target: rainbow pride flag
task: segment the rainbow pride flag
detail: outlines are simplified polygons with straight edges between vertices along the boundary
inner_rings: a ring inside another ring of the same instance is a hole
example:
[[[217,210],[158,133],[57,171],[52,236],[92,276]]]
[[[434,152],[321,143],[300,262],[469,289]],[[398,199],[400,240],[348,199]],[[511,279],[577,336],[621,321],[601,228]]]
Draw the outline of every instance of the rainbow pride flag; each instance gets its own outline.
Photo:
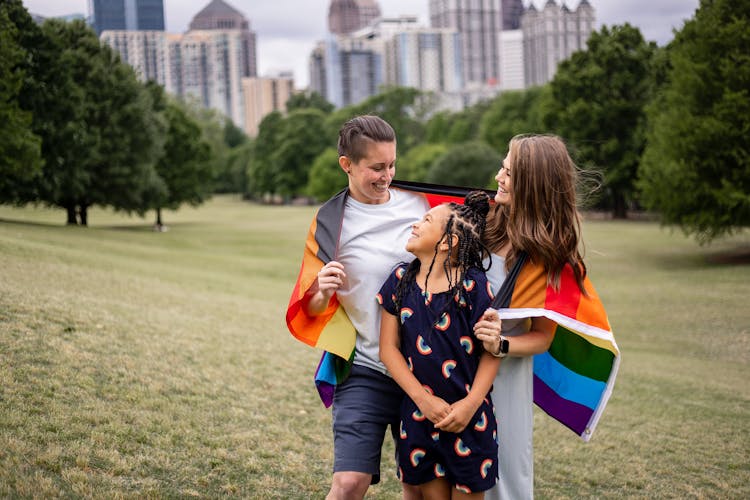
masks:
[[[541,409],[577,434],[585,441],[589,441],[612,392],[620,361],[620,353],[614,338],[605,309],[588,277],[584,281],[585,295],[577,286],[572,269],[569,265],[563,270],[559,290],[547,284],[547,274],[542,267],[528,260],[524,256],[509,274],[493,303],[501,319],[545,317],[556,323],[555,337],[547,352],[534,356],[534,401]]]

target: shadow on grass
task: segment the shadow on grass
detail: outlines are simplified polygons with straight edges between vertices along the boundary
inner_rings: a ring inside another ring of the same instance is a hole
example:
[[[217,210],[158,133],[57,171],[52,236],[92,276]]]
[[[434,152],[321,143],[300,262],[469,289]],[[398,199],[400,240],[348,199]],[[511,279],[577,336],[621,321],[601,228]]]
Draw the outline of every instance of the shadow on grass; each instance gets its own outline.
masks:
[[[89,230],[108,230],[138,232],[168,232],[173,229],[194,227],[202,224],[195,222],[181,222],[171,223],[165,227],[162,231],[157,230],[154,224],[148,222],[128,224],[121,224],[111,225],[94,223],[87,226],[75,225],[68,225],[64,223],[37,221],[4,218],[0,217],[0,223],[47,228],[65,228]]]
[[[711,264],[723,266],[728,265],[750,265],[750,245],[743,245],[736,248],[730,249],[725,249],[707,254],[705,257],[706,261]]]
[[[0,223],[40,227],[52,227],[56,228],[71,227],[81,227],[79,226],[69,226],[64,223],[48,222],[34,221],[18,219],[12,219],[4,218],[0,217]]]
[[[672,271],[689,271],[710,268],[723,268],[731,266],[750,266],[750,245],[742,245],[712,250],[704,249],[699,249],[689,252],[676,252],[672,253],[668,250],[645,252],[642,256],[646,264],[660,269]]]

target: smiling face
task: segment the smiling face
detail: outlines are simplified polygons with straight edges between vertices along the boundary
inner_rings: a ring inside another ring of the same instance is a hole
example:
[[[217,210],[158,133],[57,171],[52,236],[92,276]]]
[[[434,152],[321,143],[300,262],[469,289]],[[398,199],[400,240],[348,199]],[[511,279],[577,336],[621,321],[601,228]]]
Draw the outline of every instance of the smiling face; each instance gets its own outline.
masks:
[[[504,205],[510,205],[512,194],[512,171],[510,167],[511,165],[511,153],[509,152],[503,161],[502,165],[495,178],[498,183],[498,189],[494,200],[499,204]]]
[[[386,203],[389,199],[388,189],[395,174],[396,142],[378,142],[367,139],[366,153],[359,161],[353,162],[346,156],[339,157],[339,163],[341,167],[348,175],[350,196],[361,203],[372,204]]]
[[[422,220],[412,225],[412,233],[406,244],[406,250],[418,257],[423,256],[433,256],[435,252],[435,248],[438,242],[443,238],[447,222],[450,212],[448,205],[442,204],[434,207],[423,216]]]

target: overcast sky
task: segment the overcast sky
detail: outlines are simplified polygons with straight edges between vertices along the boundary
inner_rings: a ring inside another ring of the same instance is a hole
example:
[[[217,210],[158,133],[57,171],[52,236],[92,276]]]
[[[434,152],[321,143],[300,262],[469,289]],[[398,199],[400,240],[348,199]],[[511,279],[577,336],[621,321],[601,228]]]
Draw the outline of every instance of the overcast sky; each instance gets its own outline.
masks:
[[[258,45],[257,52],[259,71],[261,76],[277,69],[290,69],[294,71],[296,87],[302,88],[307,86],[309,78],[307,70],[308,57],[316,41],[323,38],[327,30],[327,16],[330,0],[226,0],[228,4],[240,11],[250,20],[251,28],[256,32]],[[664,45],[673,38],[672,30],[680,28],[685,20],[691,18],[700,0],[589,0],[596,13],[597,26],[629,23],[638,27],[646,39]],[[165,0],[166,31],[179,33],[186,30],[192,17],[211,0]],[[44,16],[54,16],[78,13],[88,15],[88,0],[22,0],[30,12]],[[428,0],[378,0],[383,16],[397,16],[402,14],[417,15],[424,25],[428,25]],[[579,0],[565,0],[570,9],[578,6]],[[541,8],[547,0],[534,0],[535,7]],[[531,0],[524,0],[524,5],[528,5]]]

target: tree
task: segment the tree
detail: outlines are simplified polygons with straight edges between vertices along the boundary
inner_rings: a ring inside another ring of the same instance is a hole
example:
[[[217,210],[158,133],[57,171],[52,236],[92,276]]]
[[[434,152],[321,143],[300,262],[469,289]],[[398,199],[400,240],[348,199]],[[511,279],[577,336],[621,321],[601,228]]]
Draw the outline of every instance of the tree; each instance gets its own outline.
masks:
[[[78,82],[84,94],[83,119],[95,142],[89,146],[86,156],[74,158],[76,162],[83,166],[87,175],[84,191],[74,201],[78,207],[81,225],[87,225],[87,208],[92,205],[109,206],[117,210],[143,214],[145,194],[158,179],[154,169],[162,154],[166,127],[164,120],[154,109],[153,97],[147,88],[139,82],[133,69],[121,61],[119,55],[106,45],[101,44],[92,30],[81,21],[70,23],[54,23],[48,20],[44,26],[54,30],[60,30],[64,40],[65,51],[71,51],[74,65],[74,81]]]
[[[282,120],[279,134],[280,140],[277,147],[271,156],[273,168],[273,181],[276,191],[283,196],[292,197],[303,193],[308,181],[310,167],[317,156],[331,143],[325,135],[319,132],[324,129],[325,119],[324,113],[317,109],[308,108],[295,110]]]
[[[544,116],[551,105],[550,101],[551,97],[550,86],[533,87],[525,90],[503,92],[490,103],[489,107],[482,117],[479,127],[479,134],[480,138],[499,152],[506,152],[511,138],[518,134],[529,133],[541,133],[547,131],[544,125]]]
[[[427,142],[454,144],[478,139],[479,135],[479,126],[485,113],[489,106],[489,101],[480,101],[480,102],[461,111],[457,112],[442,111],[435,114],[430,118],[425,127],[425,134]]]
[[[308,183],[306,190],[307,194],[319,201],[324,201],[331,197],[342,189],[348,185],[347,179],[338,162],[339,155],[335,148],[327,148],[315,159],[310,170]]]
[[[213,172],[210,160],[210,145],[203,139],[201,127],[190,116],[179,102],[165,96],[160,86],[150,84],[149,88],[154,96],[157,110],[163,113],[167,124],[166,136],[163,153],[156,163],[157,180],[151,183],[152,187],[145,208],[152,208],[156,210],[155,228],[160,229],[164,228],[161,213],[162,208],[177,209],[181,204],[186,203],[195,206],[204,202],[211,194]]]
[[[334,105],[326,100],[325,98],[315,91],[307,91],[293,94],[286,102],[286,110],[289,112],[299,109],[311,108],[318,109],[327,114],[331,113],[334,109]]]
[[[416,146],[411,149],[401,158],[397,159],[396,178],[404,180],[422,182],[426,180],[427,174],[436,161],[446,153],[449,147],[444,144],[425,143]]]
[[[652,56],[656,48],[655,42],[646,43],[637,27],[626,24],[621,26],[604,27],[589,38],[586,50],[577,52],[561,63],[554,78],[550,84],[553,98],[553,105],[547,124],[572,144],[579,155],[579,162],[602,170],[606,193],[602,200],[616,218],[626,218],[628,206],[635,200],[634,187],[638,163],[644,148],[645,107],[650,98],[649,70]]]
[[[274,179],[274,172],[275,168],[273,157],[282,140],[282,128],[283,116],[277,110],[265,116],[259,125],[258,134],[253,144],[253,150],[247,170],[246,196],[256,199],[260,199],[267,194],[275,194],[276,190]]]
[[[638,185],[641,191],[641,199],[647,207],[660,213],[664,223],[677,225],[703,243],[750,225],[750,74],[750,3],[725,0],[702,0],[694,17],[686,23],[668,48],[670,65],[663,91],[648,108],[649,119],[648,144],[643,156]]]
[[[493,175],[497,172],[502,160],[500,154],[484,142],[478,141],[471,141],[452,146],[429,170],[426,177],[427,182],[461,186],[483,188],[490,185]]]
[[[18,44],[18,30],[9,17],[8,6],[4,2],[0,6],[0,202],[18,202],[20,197],[18,191],[22,183],[30,181],[41,169],[41,139],[32,132],[32,114],[21,107],[18,99],[22,88],[25,70],[22,64],[28,53]]]
[[[20,190],[20,202],[39,201],[66,209],[68,224],[87,224],[87,208],[93,204],[113,207],[118,210],[137,211],[143,206],[143,197],[151,182],[156,182],[154,163],[160,151],[163,132],[152,108],[151,96],[137,80],[134,71],[122,62],[110,48],[102,45],[92,30],[82,20],[69,23],[58,20],[48,20],[39,28],[18,2],[9,2],[9,17],[20,33],[19,42],[27,52],[26,65],[27,76],[19,96],[20,107],[33,114],[32,129],[42,140],[43,171]]]

